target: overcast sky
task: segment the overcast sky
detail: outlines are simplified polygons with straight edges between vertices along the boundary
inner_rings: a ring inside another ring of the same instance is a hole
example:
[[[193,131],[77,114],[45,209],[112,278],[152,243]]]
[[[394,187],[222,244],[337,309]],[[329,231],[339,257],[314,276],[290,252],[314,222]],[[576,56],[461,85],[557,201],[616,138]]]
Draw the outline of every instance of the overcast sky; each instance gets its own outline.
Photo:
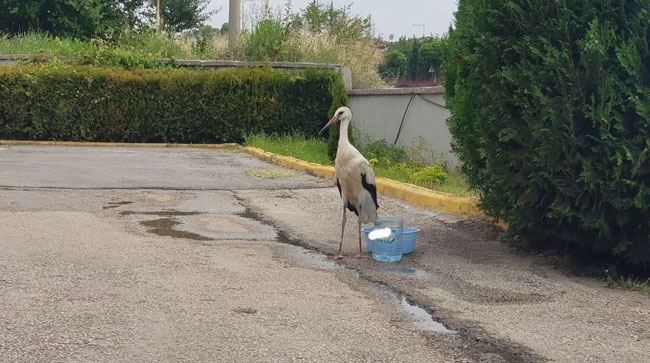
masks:
[[[414,35],[421,36],[423,32],[423,26],[413,26],[413,24],[423,24],[425,35],[440,35],[447,32],[453,18],[453,13],[457,8],[457,0],[332,0],[336,7],[353,3],[351,10],[352,14],[364,16],[371,15],[375,26],[375,35],[380,36],[387,39],[391,33],[397,38],[404,36],[410,37]],[[210,9],[223,8],[220,12],[212,17],[208,23],[217,28],[228,21],[228,8],[229,0],[211,0]],[[305,8],[312,0],[291,0],[294,11]],[[269,0],[271,6],[276,8],[281,7],[285,4],[287,0]],[[252,2],[263,3],[264,0],[242,0],[245,11],[250,8]],[[321,0],[322,3],[329,4],[330,0]]]

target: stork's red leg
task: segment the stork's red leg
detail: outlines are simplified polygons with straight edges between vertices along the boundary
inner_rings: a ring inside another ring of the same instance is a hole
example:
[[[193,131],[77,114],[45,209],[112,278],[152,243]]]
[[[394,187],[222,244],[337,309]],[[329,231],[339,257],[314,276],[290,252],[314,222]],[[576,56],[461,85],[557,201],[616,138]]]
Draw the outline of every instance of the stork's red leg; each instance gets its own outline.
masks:
[[[351,257],[358,259],[367,258],[371,258],[368,256],[363,254],[362,250],[361,235],[361,223],[362,222],[358,221],[359,243],[359,254]]]
[[[344,234],[344,230],[346,222],[346,207],[344,203],[343,208],[342,228],[341,233],[341,239],[338,252],[336,256],[331,256],[330,258],[334,260],[342,259],[344,256],[341,251],[342,251],[342,246]]]

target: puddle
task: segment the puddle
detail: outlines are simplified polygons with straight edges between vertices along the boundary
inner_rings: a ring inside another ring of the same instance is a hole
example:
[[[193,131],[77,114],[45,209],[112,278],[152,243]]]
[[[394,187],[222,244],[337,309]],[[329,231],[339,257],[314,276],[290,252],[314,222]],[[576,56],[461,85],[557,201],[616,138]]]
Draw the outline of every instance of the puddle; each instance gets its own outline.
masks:
[[[110,202],[106,205],[101,208],[106,209],[111,209],[119,207],[119,206],[131,204],[134,202],[130,201],[120,201],[118,202]]]
[[[403,295],[392,288],[382,283],[376,282],[374,283],[378,284],[378,289],[387,295],[396,302],[397,302],[403,312],[410,316],[413,325],[417,330],[430,332],[453,336],[459,334],[459,331],[450,330],[441,323],[434,320],[431,314],[416,304],[411,302]]]
[[[417,271],[416,269],[408,268],[384,268],[383,271],[390,272],[395,272],[400,273],[407,274],[411,275],[416,273]]]
[[[170,217],[147,221],[141,221],[140,224],[148,228],[147,232],[162,236],[166,236],[176,238],[183,238],[192,240],[203,241],[213,241],[213,239],[205,236],[190,232],[177,230],[173,227],[181,223]]]
[[[299,240],[291,238],[285,233],[277,228],[271,223],[263,219],[258,215],[250,210],[248,207],[242,212],[235,214],[241,217],[253,220],[266,225],[273,227],[276,233],[276,242],[286,244],[303,248],[312,251],[322,252],[320,250],[314,247]]]
[[[427,272],[422,270],[411,268],[383,268],[382,271],[387,272],[402,274],[412,276],[418,278],[425,278],[430,276],[431,275]]]
[[[151,215],[163,217],[182,216],[198,215],[203,213],[196,211],[185,212],[179,211],[158,211],[150,212],[130,211],[123,211],[118,214],[123,216],[132,215]]]
[[[400,305],[402,310],[412,316],[416,320],[412,323],[418,330],[429,331],[449,335],[454,335],[458,334],[458,331],[454,331],[449,329],[442,324],[434,320],[428,312],[422,308],[409,302],[404,296],[401,296]]]

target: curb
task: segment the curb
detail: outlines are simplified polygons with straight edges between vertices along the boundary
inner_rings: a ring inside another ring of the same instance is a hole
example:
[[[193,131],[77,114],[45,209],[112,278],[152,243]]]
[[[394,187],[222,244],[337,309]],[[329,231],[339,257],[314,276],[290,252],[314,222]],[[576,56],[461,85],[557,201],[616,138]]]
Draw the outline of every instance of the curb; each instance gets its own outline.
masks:
[[[431,190],[410,184],[379,177],[376,178],[377,190],[379,194],[403,200],[411,204],[469,219],[480,219],[495,222],[481,211],[478,206],[478,198],[472,197],[463,197]],[[291,157],[274,154],[255,147],[244,147],[240,149],[263,160],[281,166],[307,172],[307,173],[333,180],[335,179],[335,167],[308,162]],[[503,222],[494,223],[503,229],[507,229],[507,225]]]
[[[488,218],[478,207],[478,198],[472,197],[463,197],[431,190],[410,184],[377,177],[376,181],[378,193],[387,196],[403,200],[411,204],[433,210],[455,215],[467,219],[478,219],[490,221],[503,229],[507,229],[507,224]],[[0,145],[44,145],[102,147],[146,147],[195,148],[216,149],[237,148],[262,160],[281,166],[305,172],[317,176],[335,180],[335,168],[305,161],[292,157],[274,154],[255,147],[246,147],[235,143],[213,144],[178,144],[154,143],[89,142],[47,141],[12,140],[0,140]]]
[[[335,180],[335,171],[334,167],[308,162],[292,157],[274,154],[255,147],[243,147],[240,149],[265,161],[281,166],[306,172],[313,175],[323,177],[331,180]]]

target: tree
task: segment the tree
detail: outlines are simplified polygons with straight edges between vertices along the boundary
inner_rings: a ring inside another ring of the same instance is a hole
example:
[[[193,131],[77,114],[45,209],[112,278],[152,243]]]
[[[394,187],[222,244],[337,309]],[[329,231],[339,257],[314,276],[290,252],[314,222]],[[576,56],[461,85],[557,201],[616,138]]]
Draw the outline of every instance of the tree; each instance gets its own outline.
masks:
[[[164,29],[171,32],[181,32],[185,30],[197,28],[210,18],[215,13],[219,10],[211,11],[205,11],[211,0],[161,0],[161,15]],[[153,7],[155,10],[155,3]]]
[[[417,39],[413,38],[411,44],[410,56],[408,57],[407,64],[407,72],[408,78],[413,79],[419,79],[418,74],[418,70],[419,60],[418,62],[419,51],[421,44]]]
[[[351,16],[350,11],[351,5],[347,5],[337,8],[331,3],[327,6],[317,0],[313,0],[301,13],[295,14],[290,17],[290,21],[293,28],[300,28],[305,27],[310,31],[317,33],[324,32],[342,39],[346,39],[357,38],[370,35],[372,24],[370,16],[363,18],[356,16]]]
[[[421,46],[418,52],[418,57],[417,64],[418,70],[416,73],[418,79],[423,79],[437,77],[439,75],[443,57],[442,50],[442,41],[439,40],[426,43]],[[429,70],[433,67],[433,74],[429,74]]]
[[[41,31],[57,36],[66,36],[85,39],[92,38],[105,38],[121,32],[125,29],[135,29],[148,25],[155,25],[155,0],[0,0],[0,31],[12,33],[20,33],[30,31]],[[161,12],[164,28],[173,33],[196,28],[217,11],[206,11],[209,0],[161,0]]]
[[[55,35],[63,35],[78,38],[84,38],[105,37],[119,30],[125,24],[121,5],[118,0],[0,0],[0,9],[4,9],[0,14],[0,30],[12,33],[18,33],[30,31],[43,31]]]
[[[385,55],[386,63],[380,67],[380,73],[389,78],[400,78],[400,76],[404,74],[407,62],[407,56],[395,49],[390,51]]]
[[[144,26],[144,15],[143,13],[146,9],[145,5],[148,0],[120,0],[120,9],[122,12],[125,19],[126,24],[126,28],[131,29],[137,29]]]
[[[648,44],[648,26],[650,19],[647,1],[594,0],[549,2],[545,0],[461,0],[456,15],[456,27],[450,33],[443,66],[447,104],[452,111],[448,123],[454,139],[453,148],[459,155],[470,183],[481,194],[481,206],[486,212],[507,222],[510,234],[541,247],[560,248],[582,258],[640,273],[650,273],[650,67],[650,48]]]
[[[405,78],[417,80],[432,79],[430,78],[439,77],[442,64],[443,54],[443,47],[447,38],[433,38],[429,37],[421,39],[401,37],[398,41],[394,42],[389,45],[390,51],[386,55],[387,58],[393,50],[404,54],[406,58],[406,64],[400,73],[401,78]],[[432,66],[435,73],[430,74],[429,71]],[[385,59],[388,63],[388,58]]]

